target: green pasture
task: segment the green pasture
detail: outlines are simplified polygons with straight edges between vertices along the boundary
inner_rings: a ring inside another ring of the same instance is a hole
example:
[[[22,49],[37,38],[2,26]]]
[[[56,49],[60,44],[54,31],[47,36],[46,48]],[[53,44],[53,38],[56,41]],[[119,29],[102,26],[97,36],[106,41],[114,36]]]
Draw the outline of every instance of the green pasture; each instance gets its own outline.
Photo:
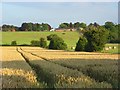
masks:
[[[111,47],[112,47],[112,49],[106,50],[102,50],[102,52],[106,53],[110,53],[114,54],[119,53],[120,55],[120,48],[119,50],[120,44],[106,44],[105,47],[108,47],[106,48]],[[116,47],[116,49],[113,49],[113,47]]]
[[[79,37],[79,33],[77,32],[2,32],[2,44],[9,44],[10,46],[11,42],[11,41],[16,40],[18,45],[25,44],[30,44],[31,40],[38,40],[42,37],[48,39],[46,37],[51,34],[56,34],[64,39],[65,42],[68,46],[68,48],[75,47],[76,43],[77,42]],[[49,45],[49,42],[48,43]]]
[[[2,42],[0,42],[0,44],[6,44],[10,45],[13,40],[17,41],[18,46],[19,45],[26,44],[30,45],[31,40],[38,40],[42,37],[46,39],[47,41],[47,38],[46,37],[51,34],[56,34],[62,38],[63,38],[63,39],[67,45],[68,46],[68,50],[74,51],[70,49],[72,48],[70,47],[75,47],[76,45],[77,40],[78,42],[79,37],[79,33],[77,32],[0,32],[1,35],[2,33]],[[120,53],[120,51],[118,51],[118,44],[106,44],[106,47],[112,46],[111,47],[115,46],[116,48],[117,49],[112,49],[105,51],[107,50],[103,50],[102,52],[113,53]],[[49,45],[49,40],[47,44]]]

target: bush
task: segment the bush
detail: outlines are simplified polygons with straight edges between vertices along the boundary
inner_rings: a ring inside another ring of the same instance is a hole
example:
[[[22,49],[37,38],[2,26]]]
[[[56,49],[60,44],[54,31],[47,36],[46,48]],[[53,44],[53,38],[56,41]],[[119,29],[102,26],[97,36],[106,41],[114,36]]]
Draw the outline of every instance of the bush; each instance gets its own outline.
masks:
[[[85,49],[85,47],[87,43],[87,39],[84,37],[80,37],[77,43],[76,42],[76,46],[75,51],[84,51]]]
[[[64,40],[56,35],[53,35],[52,38],[48,39],[50,40],[49,49],[62,50],[66,50],[67,48],[67,44],[65,42],[64,44]]]
[[[47,47],[47,43],[44,38],[40,38],[40,47],[45,48]]]
[[[40,41],[34,40],[31,41],[31,46],[40,46]]]
[[[12,41],[11,44],[13,46],[17,45],[17,42],[16,41]]]
[[[59,37],[55,34],[50,34],[52,35],[47,36],[47,40],[49,40],[49,41],[54,38]]]

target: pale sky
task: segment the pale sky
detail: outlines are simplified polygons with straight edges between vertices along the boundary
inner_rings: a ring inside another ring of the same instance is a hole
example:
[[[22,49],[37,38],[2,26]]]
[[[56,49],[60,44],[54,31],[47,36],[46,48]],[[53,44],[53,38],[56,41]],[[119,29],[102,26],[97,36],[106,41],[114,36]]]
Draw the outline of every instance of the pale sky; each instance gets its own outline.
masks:
[[[35,1],[31,0],[0,0],[3,2],[119,2],[119,0],[33,0]]]
[[[100,24],[104,24],[107,21],[111,21],[115,23],[118,23],[118,4],[117,0],[111,0],[112,1],[117,1],[115,2],[7,2],[7,0],[2,0],[2,17],[0,15],[0,17],[2,20],[2,24],[12,24],[18,26],[19,26],[24,22],[42,23],[48,23],[55,28],[58,27],[59,24],[65,22],[84,22],[88,24],[94,22],[96,22]],[[13,1],[15,0],[10,0]]]

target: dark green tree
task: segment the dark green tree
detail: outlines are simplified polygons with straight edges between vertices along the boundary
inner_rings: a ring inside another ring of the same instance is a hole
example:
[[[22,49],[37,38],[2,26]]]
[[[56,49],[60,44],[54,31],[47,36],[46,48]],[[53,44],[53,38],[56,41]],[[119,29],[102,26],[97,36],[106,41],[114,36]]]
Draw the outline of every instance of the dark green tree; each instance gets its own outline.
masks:
[[[100,25],[99,24],[95,22],[93,25],[95,26],[93,27],[99,27]]]
[[[83,23],[80,23],[79,27],[82,28],[86,29],[85,28],[88,26],[86,24],[82,22]]]
[[[63,23],[59,25],[59,28],[61,28],[65,29],[69,28],[69,24],[67,23]]]
[[[71,26],[68,28],[72,29],[73,27],[73,25],[71,21],[69,26]]]
[[[107,41],[111,43],[112,41],[113,43],[118,41],[119,39],[118,34],[119,30],[118,32],[118,26],[116,25],[112,22],[105,22],[104,28],[105,27],[109,32],[109,38],[108,36],[109,41]]]
[[[3,26],[2,24],[2,31],[12,31],[13,30],[18,31],[19,27],[14,26],[12,25],[8,25],[4,24]]]
[[[74,28],[79,29],[80,28],[80,24],[81,23],[77,22],[75,23],[74,24]]]
[[[114,31],[115,30],[115,26],[113,22],[105,22],[104,28],[105,26],[105,28],[111,30],[109,31]]]
[[[21,30],[24,31],[32,31],[33,27],[33,23],[23,23],[21,26]]]
[[[85,51],[86,43],[87,45],[87,40],[84,36],[80,36],[80,37],[77,43],[76,42],[76,46],[75,51]]]
[[[32,31],[38,31],[39,28],[37,24],[32,24]]]
[[[74,28],[78,29],[81,28],[85,29],[87,26],[86,24],[82,22],[83,23],[77,22],[75,23],[74,24]]]
[[[36,40],[32,40],[31,42],[31,46],[40,46],[40,41]]]
[[[21,31],[48,31],[52,28],[51,27],[49,24],[45,23],[40,24],[38,23],[33,24],[35,23],[23,23],[20,28]]]
[[[48,31],[52,28],[51,27],[50,25],[45,23],[46,24],[42,23],[42,30],[44,31]]]
[[[55,34],[49,34],[51,35],[47,36],[47,40],[49,40],[49,41],[54,38],[59,37]]]
[[[86,46],[86,51],[91,51],[89,52],[97,51],[101,51],[107,42],[108,40],[108,35],[109,33],[105,28],[101,27],[96,27],[98,28],[94,27],[90,27],[89,30],[87,30],[84,34],[88,41],[87,45]]]
[[[64,40],[56,35],[53,35],[55,36],[50,39],[49,49],[62,50],[66,50],[67,49],[67,45],[68,44],[64,43]]]
[[[17,44],[17,42],[16,41],[12,41],[11,44],[12,46],[16,46]]]
[[[46,42],[44,38],[40,38],[40,47],[45,48],[47,47],[47,40]]]

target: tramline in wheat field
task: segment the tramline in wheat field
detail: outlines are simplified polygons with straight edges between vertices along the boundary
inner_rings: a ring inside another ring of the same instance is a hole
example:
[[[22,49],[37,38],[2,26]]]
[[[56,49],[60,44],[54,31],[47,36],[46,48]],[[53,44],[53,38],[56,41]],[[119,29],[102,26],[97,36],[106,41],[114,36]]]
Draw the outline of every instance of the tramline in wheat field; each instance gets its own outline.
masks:
[[[2,51],[2,66],[1,70],[2,78],[3,83],[2,84],[3,88],[114,88],[118,87],[118,54],[110,54],[82,52],[71,52],[60,50],[49,50],[37,47],[1,47]]]

